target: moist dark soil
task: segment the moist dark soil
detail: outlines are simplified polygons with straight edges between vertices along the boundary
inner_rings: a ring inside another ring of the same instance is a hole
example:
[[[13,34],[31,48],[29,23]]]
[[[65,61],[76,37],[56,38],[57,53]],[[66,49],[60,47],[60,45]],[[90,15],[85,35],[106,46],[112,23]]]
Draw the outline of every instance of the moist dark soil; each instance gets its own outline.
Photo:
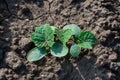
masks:
[[[0,0],[0,80],[120,80],[120,0]],[[63,58],[57,58],[50,55],[50,54],[46,56],[46,57],[39,61],[31,63],[26,60],[26,58],[28,51],[34,47],[34,44],[31,42],[30,35],[33,31],[34,33],[35,28],[41,25],[46,24],[44,23],[48,23],[54,26],[61,28],[65,25],[68,24],[74,24],[79,25],[81,29],[86,30],[91,30],[97,37],[99,39],[99,43],[97,44],[93,50],[84,50],[80,53],[79,57],[75,58],[70,57],[69,55]]]

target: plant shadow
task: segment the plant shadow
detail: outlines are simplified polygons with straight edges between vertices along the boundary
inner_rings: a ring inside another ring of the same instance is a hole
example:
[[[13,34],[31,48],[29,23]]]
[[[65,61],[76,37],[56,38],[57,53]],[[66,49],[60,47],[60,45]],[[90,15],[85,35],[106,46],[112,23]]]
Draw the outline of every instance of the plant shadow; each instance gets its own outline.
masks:
[[[70,55],[67,56],[63,58],[57,58],[56,61],[60,63],[61,67],[61,69],[56,72],[56,75],[58,75],[58,79],[61,80],[87,80],[91,79],[91,80],[95,78],[95,73],[96,69],[95,71],[95,65],[94,65],[96,61],[96,58],[92,56],[88,56],[84,54],[86,54],[86,52],[82,53],[78,56],[80,57],[74,58],[70,57]]]
[[[95,58],[92,57],[89,59],[85,57],[81,57],[83,58],[78,59],[80,58],[76,59],[72,59],[70,60],[66,59],[61,63],[60,61],[61,67],[61,71],[58,71],[56,74],[59,76],[59,80],[83,80],[94,79],[95,77],[95,70],[94,66],[95,62]]]
[[[5,11],[6,10],[5,5],[3,0],[2,0],[0,4],[0,51],[1,49],[0,58],[0,66],[1,68],[6,67],[6,65],[5,61],[4,61],[6,56],[6,52],[10,51],[12,42],[12,33],[10,29],[10,24],[9,19],[6,19],[6,16],[7,18],[10,14]]]

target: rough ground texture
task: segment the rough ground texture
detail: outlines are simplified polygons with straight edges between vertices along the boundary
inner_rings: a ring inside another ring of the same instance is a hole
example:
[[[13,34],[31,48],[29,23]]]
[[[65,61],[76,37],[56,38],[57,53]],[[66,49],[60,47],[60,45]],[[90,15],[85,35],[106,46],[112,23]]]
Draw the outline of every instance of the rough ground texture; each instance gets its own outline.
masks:
[[[0,80],[120,80],[120,0],[0,0]],[[39,26],[46,23],[50,23],[50,24],[60,28],[67,24],[73,23],[80,26],[83,30],[92,30],[92,32],[96,35],[99,40],[99,42],[96,46],[92,51],[84,50],[82,52],[78,58],[74,59],[68,56],[64,58],[57,58],[50,55],[47,55],[46,57],[39,61],[34,63],[31,63],[26,60],[27,52],[34,47],[34,45],[31,41],[29,35],[34,31],[35,27]]]

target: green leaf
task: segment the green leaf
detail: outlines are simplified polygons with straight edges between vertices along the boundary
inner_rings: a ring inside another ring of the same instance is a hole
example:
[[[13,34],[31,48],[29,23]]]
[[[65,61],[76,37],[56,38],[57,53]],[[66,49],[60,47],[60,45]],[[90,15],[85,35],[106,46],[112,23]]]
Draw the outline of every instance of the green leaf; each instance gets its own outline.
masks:
[[[31,62],[40,60],[41,59],[47,54],[46,50],[44,48],[40,48],[36,47],[34,48],[28,52],[27,59],[27,60]]]
[[[53,56],[60,57],[66,56],[68,52],[68,48],[65,46],[61,44],[57,43],[55,43],[51,49],[51,53]]]
[[[70,49],[70,55],[73,57],[78,57],[81,51],[81,49],[77,44],[73,44]]]
[[[65,45],[66,43],[70,38],[73,34],[73,33],[70,29],[64,30],[62,30],[56,29],[56,34],[59,40]]]
[[[93,47],[91,43],[89,42],[82,42],[78,44],[80,47],[85,48],[92,49]]]
[[[51,27],[54,32],[56,28],[57,29],[55,26],[51,26]]]
[[[82,31],[79,37],[79,41],[81,42],[78,43],[80,47],[91,49],[92,49],[94,45],[98,42],[98,40],[95,36],[91,31],[84,31],[83,33]]]
[[[63,27],[64,30],[69,29],[71,29],[73,32],[76,38],[78,38],[80,33],[81,33],[81,31],[80,27],[74,24],[69,24]]]
[[[54,37],[55,31],[52,27],[51,29],[51,26],[47,24],[36,28],[35,33],[34,32],[31,36],[32,41],[34,42],[37,47],[42,47],[47,45],[51,47],[53,46],[54,42]]]

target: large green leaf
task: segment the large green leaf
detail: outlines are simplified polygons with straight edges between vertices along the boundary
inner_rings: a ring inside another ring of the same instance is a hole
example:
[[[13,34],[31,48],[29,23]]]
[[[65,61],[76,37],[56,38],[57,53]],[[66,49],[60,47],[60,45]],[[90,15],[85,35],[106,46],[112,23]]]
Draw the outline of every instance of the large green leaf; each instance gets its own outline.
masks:
[[[81,51],[81,49],[77,44],[73,44],[70,49],[70,55],[73,57],[78,57]]]
[[[57,43],[55,43],[51,49],[51,53],[53,56],[60,57],[66,56],[68,52],[68,48],[64,45]]]
[[[46,50],[44,48],[40,48],[36,47],[34,48],[28,52],[27,59],[27,60],[31,62],[40,60],[41,59],[47,54]]]
[[[47,24],[36,28],[35,33],[34,32],[31,36],[32,41],[34,42],[37,47],[42,47],[46,45],[50,46],[51,48],[53,46],[54,42],[54,35],[55,31],[52,27],[51,29],[51,26]]]
[[[74,24],[69,24],[63,27],[64,30],[69,29],[71,29],[73,32],[76,38],[78,38],[80,33],[81,33],[81,31],[80,27]]]
[[[56,29],[56,34],[59,40],[65,45],[66,43],[70,38],[73,34],[73,33],[70,29],[64,30],[60,29],[62,30]]]
[[[78,43],[80,47],[91,49],[92,49],[94,45],[98,42],[98,40],[95,36],[91,31],[84,31],[83,33],[82,31],[79,37],[79,43]]]

